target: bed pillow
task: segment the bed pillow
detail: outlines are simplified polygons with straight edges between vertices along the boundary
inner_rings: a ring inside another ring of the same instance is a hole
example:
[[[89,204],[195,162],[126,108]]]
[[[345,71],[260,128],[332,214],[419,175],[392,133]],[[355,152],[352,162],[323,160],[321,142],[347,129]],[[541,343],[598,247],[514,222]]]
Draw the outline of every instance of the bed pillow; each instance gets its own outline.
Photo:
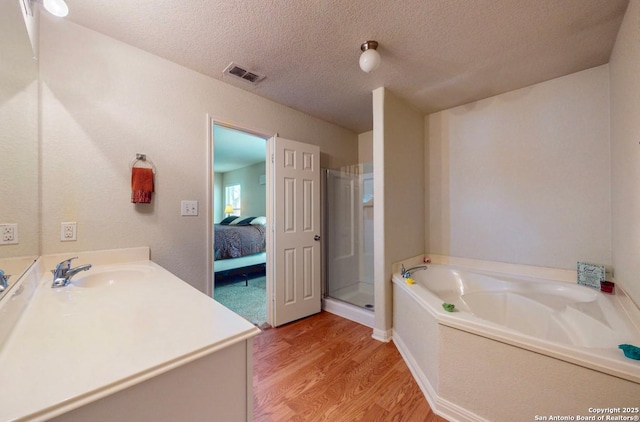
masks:
[[[260,225],[265,226],[266,224],[266,217],[262,216],[261,216],[253,219],[250,224],[253,225]]]
[[[239,217],[231,223],[230,224],[232,225],[243,226],[247,226],[257,217]]]
[[[230,216],[225,218],[218,224],[224,225],[228,225],[232,222],[238,218],[238,216]]]

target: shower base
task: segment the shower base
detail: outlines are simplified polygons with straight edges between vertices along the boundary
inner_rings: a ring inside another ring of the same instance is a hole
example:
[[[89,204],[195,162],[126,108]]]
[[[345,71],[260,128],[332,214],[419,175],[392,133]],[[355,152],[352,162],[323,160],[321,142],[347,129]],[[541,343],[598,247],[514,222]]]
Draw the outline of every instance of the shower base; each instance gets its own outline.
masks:
[[[371,283],[359,282],[350,286],[329,292],[329,296],[323,299],[323,309],[327,311],[370,327],[374,327],[374,287]]]
[[[374,287],[372,283],[362,282],[357,282],[348,286],[338,289],[328,291],[327,296],[363,308],[373,310],[374,300]]]

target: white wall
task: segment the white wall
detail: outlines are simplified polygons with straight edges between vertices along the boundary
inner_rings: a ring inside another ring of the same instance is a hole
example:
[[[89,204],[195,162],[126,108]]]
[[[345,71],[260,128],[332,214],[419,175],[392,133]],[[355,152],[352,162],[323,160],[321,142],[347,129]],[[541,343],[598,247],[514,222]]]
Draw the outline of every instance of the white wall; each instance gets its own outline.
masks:
[[[358,162],[362,163],[373,162],[373,131],[368,131],[358,135]]]
[[[222,201],[224,201],[224,187],[239,184],[241,185],[241,205],[242,207],[241,216],[266,216],[266,185],[260,185],[259,180],[260,176],[264,176],[266,172],[266,163],[262,162],[249,166],[222,174]],[[224,209],[225,202],[218,202],[219,208]]]
[[[151,249],[152,259],[197,288],[205,291],[207,263],[206,222],[208,136],[207,113],[219,121],[265,133],[278,133],[283,137],[320,146],[322,167],[337,167],[355,162],[357,158],[357,134],[213,79],[64,20],[43,15],[41,20],[40,37],[42,193],[42,253],[65,252],[149,245]],[[152,204],[130,204],[130,163],[136,152],[145,153],[157,166],[156,189]],[[61,221],[78,222],[78,242],[59,242]],[[180,217],[181,199],[199,200],[201,211],[199,217]]]
[[[19,3],[15,1],[5,1],[0,4],[0,223],[18,224],[18,244],[0,245],[0,258],[39,255],[38,202],[38,127],[37,110],[38,104],[37,63],[34,59],[29,38]],[[7,273],[17,278],[18,274]]]
[[[578,260],[611,265],[609,134],[609,77],[608,64],[598,67],[427,116],[429,169],[428,180],[430,205],[428,215],[430,234],[425,248],[432,253],[485,260],[561,268],[574,269]]]
[[[375,323],[374,336],[381,338],[386,337],[392,326],[392,314],[391,263],[424,253],[425,239],[425,220],[421,217],[425,214],[424,155],[424,116],[385,88],[379,88],[373,91],[374,128],[373,133],[373,157],[375,173],[374,186],[374,218],[377,230],[374,235],[375,277]]]
[[[623,284],[632,296],[636,304],[640,305],[640,42],[640,0],[631,0],[618,35],[610,63],[611,107],[611,128],[612,234],[614,275],[616,282]]]

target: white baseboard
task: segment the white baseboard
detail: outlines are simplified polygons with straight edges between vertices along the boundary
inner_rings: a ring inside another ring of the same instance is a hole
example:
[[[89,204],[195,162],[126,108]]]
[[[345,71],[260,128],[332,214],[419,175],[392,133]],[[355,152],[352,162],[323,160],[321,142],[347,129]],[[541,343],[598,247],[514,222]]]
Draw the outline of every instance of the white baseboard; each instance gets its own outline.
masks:
[[[391,329],[387,330],[382,330],[375,328],[374,328],[372,336],[373,339],[383,342],[388,342],[392,340],[392,331]]]

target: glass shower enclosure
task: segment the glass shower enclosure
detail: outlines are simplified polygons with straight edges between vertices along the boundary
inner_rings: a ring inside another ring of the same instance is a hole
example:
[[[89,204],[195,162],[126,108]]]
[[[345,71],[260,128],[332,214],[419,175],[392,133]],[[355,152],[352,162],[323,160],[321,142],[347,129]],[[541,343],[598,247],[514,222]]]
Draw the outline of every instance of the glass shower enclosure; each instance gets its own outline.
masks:
[[[342,301],[363,309],[373,310],[374,306],[373,215],[374,200],[373,195],[373,163],[364,163],[335,170],[325,170],[325,264],[326,268],[325,297]]]

